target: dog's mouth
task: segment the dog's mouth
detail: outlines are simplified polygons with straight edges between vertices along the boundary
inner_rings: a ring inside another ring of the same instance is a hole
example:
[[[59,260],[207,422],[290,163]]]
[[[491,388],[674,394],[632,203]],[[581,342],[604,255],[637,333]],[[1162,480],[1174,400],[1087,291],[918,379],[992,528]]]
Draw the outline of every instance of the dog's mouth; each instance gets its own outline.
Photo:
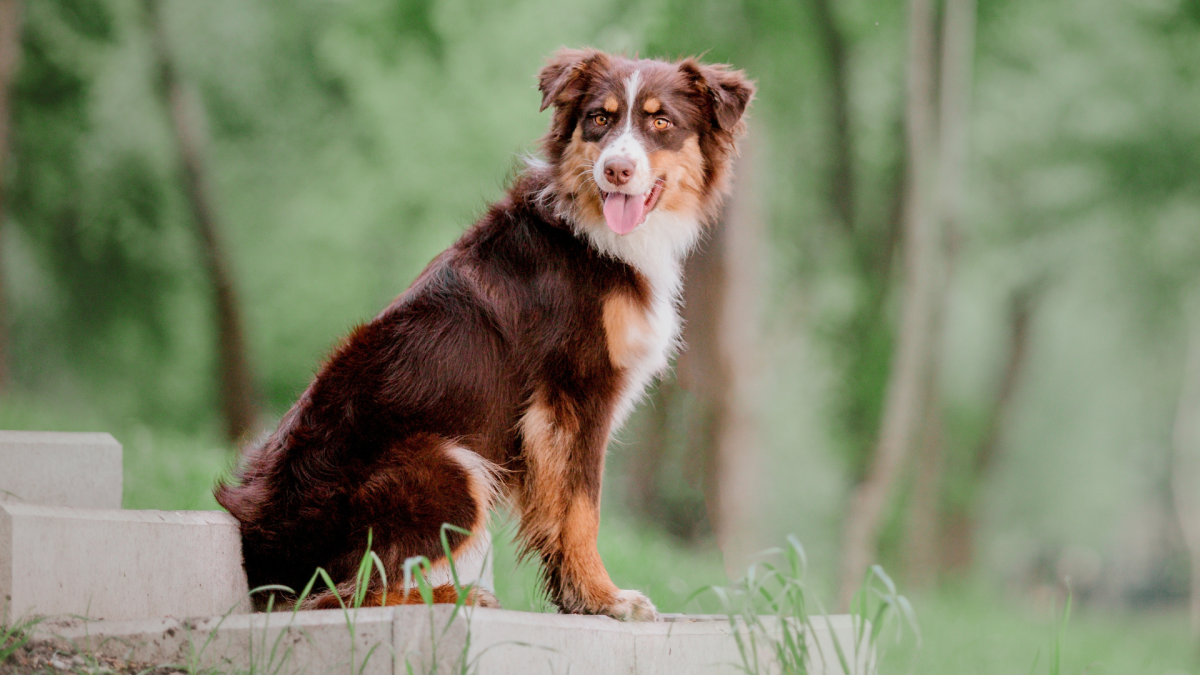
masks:
[[[601,192],[605,220],[609,228],[616,233],[622,235],[630,233],[645,221],[647,216],[656,206],[664,186],[664,180],[660,178],[656,180],[650,191],[640,195],[634,195],[618,192]]]

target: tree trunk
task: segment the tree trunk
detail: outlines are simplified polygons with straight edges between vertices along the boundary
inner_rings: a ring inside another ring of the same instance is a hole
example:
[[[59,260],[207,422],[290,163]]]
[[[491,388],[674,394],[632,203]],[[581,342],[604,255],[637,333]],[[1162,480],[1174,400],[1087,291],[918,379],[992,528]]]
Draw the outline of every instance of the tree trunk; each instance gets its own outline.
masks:
[[[813,0],[814,18],[817,25],[817,32],[824,44],[826,56],[830,89],[830,109],[833,125],[832,153],[833,157],[830,190],[833,205],[840,223],[849,234],[855,232],[853,156],[849,124],[850,120],[845,45],[830,5],[830,0]]]
[[[234,285],[220,238],[204,161],[202,135],[196,118],[199,102],[193,92],[185,88],[178,75],[170,52],[165,23],[161,14],[158,0],[144,0],[144,7],[151,26],[155,65],[160,79],[159,92],[167,109],[176,143],[185,192],[200,244],[201,259],[212,289],[216,322],[219,393],[219,402],[228,441],[235,444],[254,429],[258,415],[255,389],[244,342],[241,319]]]
[[[1200,293],[1193,293],[1190,319],[1188,327],[1188,342],[1183,381],[1180,390],[1173,434],[1174,455],[1171,485],[1174,505],[1191,563],[1191,581],[1190,602],[1192,635],[1195,646],[1200,649],[1200,307],[1196,307]]]
[[[840,603],[846,609],[876,555],[879,531],[893,486],[913,443],[914,432],[921,419],[930,359],[937,278],[936,262],[942,241],[931,201],[934,176],[934,113],[933,109],[934,9],[931,0],[910,0],[906,106],[906,131],[909,168],[904,227],[904,279],[900,325],[885,397],[879,438],[865,478],[852,495],[845,526]]]
[[[941,536],[939,569],[945,572],[959,574],[969,571],[973,564],[978,525],[979,502],[982,491],[998,455],[1004,427],[1010,416],[1016,390],[1028,359],[1028,347],[1031,319],[1045,281],[1039,280],[1014,292],[1010,302],[1009,323],[1008,355],[993,405],[967,475],[969,502],[959,505],[946,515]]]
[[[926,391],[925,414],[918,444],[912,492],[909,498],[909,505],[903,543],[903,567],[908,584],[916,588],[930,588],[936,583],[938,568],[938,546],[940,532],[939,511],[944,463],[944,426],[940,401],[940,387],[937,380],[938,368],[934,365]]]
[[[3,239],[5,227],[6,201],[4,191],[7,181],[9,164],[7,164],[11,124],[11,92],[19,58],[20,48],[21,0],[0,0],[0,395],[10,388],[9,361],[5,283],[3,264]]]
[[[962,226],[969,129],[969,105],[972,87],[975,22],[975,0],[945,0],[941,44],[938,128],[937,207],[933,217],[939,219],[946,244],[956,241],[956,234]],[[944,245],[939,252],[943,260],[935,264],[944,273],[935,286],[932,312],[931,347],[925,417],[910,511],[909,530],[905,539],[907,571],[911,582],[917,587],[928,587],[935,584],[938,570],[940,525],[939,511],[944,465],[943,453],[944,423],[940,394],[940,362],[946,310],[956,251],[953,245]]]
[[[757,360],[757,344],[765,233],[758,211],[753,141],[747,138],[737,167],[734,191],[720,224],[715,228],[704,250],[691,258],[686,269],[685,337],[687,351],[680,356],[678,367],[683,381],[699,399],[705,434],[704,488],[709,520],[731,576],[739,575],[758,547],[757,504],[760,441],[754,407]]]

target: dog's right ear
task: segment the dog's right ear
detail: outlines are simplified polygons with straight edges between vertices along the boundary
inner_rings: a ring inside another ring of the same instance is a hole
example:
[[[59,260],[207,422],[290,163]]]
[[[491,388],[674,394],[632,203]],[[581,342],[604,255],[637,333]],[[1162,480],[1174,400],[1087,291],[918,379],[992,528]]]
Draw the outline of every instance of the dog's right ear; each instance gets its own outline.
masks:
[[[590,74],[602,68],[608,58],[604,53],[593,49],[562,49],[554,54],[539,74],[539,89],[543,95],[539,112],[552,105],[561,108],[572,104],[582,95],[590,78]]]

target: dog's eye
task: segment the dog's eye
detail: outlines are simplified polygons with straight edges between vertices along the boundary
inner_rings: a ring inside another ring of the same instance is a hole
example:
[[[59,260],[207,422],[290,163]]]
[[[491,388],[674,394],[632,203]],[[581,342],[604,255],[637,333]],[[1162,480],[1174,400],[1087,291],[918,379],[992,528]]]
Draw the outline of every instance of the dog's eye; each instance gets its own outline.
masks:
[[[673,125],[667,118],[663,117],[658,117],[653,121],[654,128],[661,131],[669,129]]]
[[[609,122],[609,117],[605,115],[596,115],[593,119],[595,124],[602,127],[607,126]]]

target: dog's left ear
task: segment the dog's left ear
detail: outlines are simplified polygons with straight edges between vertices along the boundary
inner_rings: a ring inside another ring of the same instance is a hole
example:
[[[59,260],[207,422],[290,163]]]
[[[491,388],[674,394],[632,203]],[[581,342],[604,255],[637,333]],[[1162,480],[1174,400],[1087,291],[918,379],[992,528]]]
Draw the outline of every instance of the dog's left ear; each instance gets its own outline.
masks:
[[[719,129],[727,131],[735,130],[755,92],[755,84],[746,78],[743,71],[735,70],[724,64],[704,65],[689,57],[679,64],[679,68],[695,89],[707,102],[712,112],[714,125]]]
[[[561,49],[552,57],[539,73],[539,89],[543,95],[539,112],[552,105],[559,107],[568,106],[579,98],[583,93],[589,80],[589,76],[607,57],[604,53],[593,49]]]

